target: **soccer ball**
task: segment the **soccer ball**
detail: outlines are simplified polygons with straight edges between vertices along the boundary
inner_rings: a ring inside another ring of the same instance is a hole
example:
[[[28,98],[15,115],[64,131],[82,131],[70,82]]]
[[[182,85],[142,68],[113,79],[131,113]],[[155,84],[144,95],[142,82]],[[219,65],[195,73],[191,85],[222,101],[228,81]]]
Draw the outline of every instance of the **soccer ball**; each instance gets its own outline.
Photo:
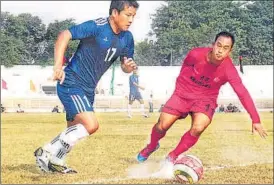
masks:
[[[178,156],[174,163],[173,170],[174,175],[177,180],[182,183],[195,183],[199,181],[202,177],[203,173],[203,167],[202,163],[200,159],[192,155],[186,155],[182,154]]]

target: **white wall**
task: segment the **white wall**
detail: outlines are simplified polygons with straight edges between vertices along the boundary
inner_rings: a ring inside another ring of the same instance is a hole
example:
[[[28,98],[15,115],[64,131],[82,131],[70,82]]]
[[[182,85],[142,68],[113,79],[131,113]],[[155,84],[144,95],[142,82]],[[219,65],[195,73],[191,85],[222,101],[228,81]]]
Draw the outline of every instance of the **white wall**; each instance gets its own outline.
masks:
[[[32,96],[41,96],[41,92],[39,90],[41,85],[46,84],[56,85],[56,83],[49,80],[52,74],[52,67],[28,66],[15,66],[11,68],[7,68],[1,65],[1,79],[3,79],[7,82],[8,90],[1,89],[1,98],[11,96],[19,97]],[[149,94],[153,92],[155,98],[166,98],[170,96],[174,89],[175,85],[175,81],[179,73],[181,66],[141,66],[139,71],[140,77],[140,85],[146,86],[146,90],[143,93],[144,98],[148,98]],[[244,83],[252,96],[255,98],[273,98],[273,68],[272,64],[267,66],[244,66],[245,74],[240,74]],[[117,67],[115,71],[115,95],[122,96],[128,95],[129,89],[128,79],[131,74],[126,74],[121,71],[120,67]],[[98,85],[98,89],[104,89],[107,94],[109,91],[112,72],[110,68],[102,77]],[[238,98],[228,83],[221,88],[221,89],[219,98],[223,99],[230,98]],[[30,92],[30,80],[32,80],[36,87],[37,91],[36,93]]]
[[[175,82],[181,68],[180,66],[164,66],[166,67],[158,66],[141,66],[139,71],[140,77],[140,84],[145,86],[146,89],[143,93],[147,98],[152,90],[155,97],[169,97],[172,93],[175,87]],[[273,98],[273,68],[272,64],[267,66],[244,66],[244,74],[239,72],[243,82],[250,93],[254,98]],[[115,84],[124,84],[118,88],[116,92],[118,93],[118,89],[122,89],[123,93],[128,93],[129,89],[128,81],[129,75],[123,73],[120,68],[116,68]],[[230,85],[227,83],[221,88],[219,98],[226,99],[237,98],[237,97]],[[101,88],[109,89],[110,86],[109,83],[111,79],[111,71],[109,70],[102,78],[100,85]],[[238,66],[235,67],[239,70]]]

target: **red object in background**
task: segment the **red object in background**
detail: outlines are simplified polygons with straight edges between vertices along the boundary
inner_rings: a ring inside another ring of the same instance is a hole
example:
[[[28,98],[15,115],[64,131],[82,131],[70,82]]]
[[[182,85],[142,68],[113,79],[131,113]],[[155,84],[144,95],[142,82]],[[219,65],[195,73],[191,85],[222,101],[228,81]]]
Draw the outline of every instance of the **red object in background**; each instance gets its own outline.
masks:
[[[7,89],[5,90],[9,89],[7,87],[7,82],[6,81],[2,79],[2,83],[1,81],[2,87],[1,85],[2,89]]]

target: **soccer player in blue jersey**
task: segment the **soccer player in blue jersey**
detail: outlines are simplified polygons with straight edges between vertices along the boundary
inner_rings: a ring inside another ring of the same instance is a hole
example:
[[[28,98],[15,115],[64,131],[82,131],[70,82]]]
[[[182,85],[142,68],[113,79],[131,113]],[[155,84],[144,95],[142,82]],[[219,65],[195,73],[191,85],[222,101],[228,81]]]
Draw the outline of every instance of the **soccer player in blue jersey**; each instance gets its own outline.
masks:
[[[54,58],[55,62],[54,66],[53,79],[58,80],[57,85],[57,92],[58,96],[65,108],[66,112],[67,128],[64,130],[50,142],[43,146],[38,148],[34,153],[37,165],[43,172],[76,173],[76,171],[66,166],[65,161],[65,157],[80,140],[94,133],[98,129],[99,125],[94,113],[93,106],[96,85],[102,76],[116,59],[120,57],[122,70],[126,73],[130,73],[138,67],[133,60],[134,48],[134,42],[132,34],[128,30],[133,21],[135,15],[139,5],[135,0],[129,0],[125,1],[111,1],[108,18],[101,18],[94,20],[88,21],[70,28],[60,33],[57,39],[55,46]],[[63,70],[63,57],[68,44],[71,39],[80,41],[78,48],[68,65]]]
[[[137,100],[139,101],[141,106],[140,105],[141,111],[143,116],[147,118],[148,117],[146,113],[145,114],[144,105],[144,101],[142,97],[141,93],[139,89],[140,89],[144,90],[145,88],[140,85],[139,84],[139,78],[138,69],[136,69],[132,72],[134,73],[129,77],[129,83],[130,91],[129,96],[128,113],[128,117],[131,118],[132,118],[131,111],[131,107],[134,101]]]

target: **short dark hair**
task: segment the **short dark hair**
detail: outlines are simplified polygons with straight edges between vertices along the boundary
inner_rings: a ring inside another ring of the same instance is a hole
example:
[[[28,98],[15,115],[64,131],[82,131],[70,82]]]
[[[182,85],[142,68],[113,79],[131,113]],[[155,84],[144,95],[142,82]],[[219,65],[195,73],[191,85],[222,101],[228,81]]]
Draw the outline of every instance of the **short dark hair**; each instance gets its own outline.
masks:
[[[139,8],[139,3],[135,0],[124,0],[126,1],[120,0],[112,0],[110,5],[109,14],[110,16],[112,13],[113,9],[116,9],[118,12],[119,13],[123,10],[124,10],[125,5],[128,5],[130,8],[131,6],[137,9]]]
[[[220,36],[230,37],[232,41],[232,45],[231,48],[232,48],[235,42],[235,38],[233,34],[229,32],[225,31],[221,31],[223,32],[218,33],[215,38],[215,43]]]

